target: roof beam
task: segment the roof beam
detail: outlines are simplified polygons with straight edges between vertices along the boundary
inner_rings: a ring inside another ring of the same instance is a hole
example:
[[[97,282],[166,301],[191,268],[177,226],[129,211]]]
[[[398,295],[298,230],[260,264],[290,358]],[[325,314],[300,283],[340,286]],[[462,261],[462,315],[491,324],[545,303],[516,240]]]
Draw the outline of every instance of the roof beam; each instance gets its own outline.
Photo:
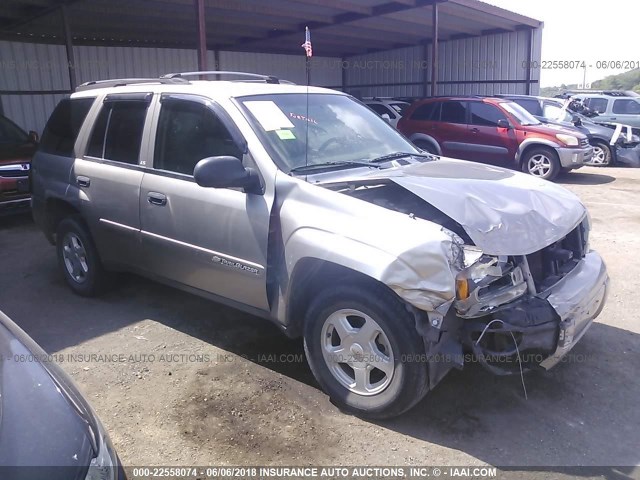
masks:
[[[349,12],[353,12],[362,14],[367,15],[371,15],[372,11],[372,7],[365,6],[354,3],[348,1],[340,0],[323,0],[320,2],[317,0],[293,0],[297,3],[301,3],[301,4],[326,7],[338,10]]]

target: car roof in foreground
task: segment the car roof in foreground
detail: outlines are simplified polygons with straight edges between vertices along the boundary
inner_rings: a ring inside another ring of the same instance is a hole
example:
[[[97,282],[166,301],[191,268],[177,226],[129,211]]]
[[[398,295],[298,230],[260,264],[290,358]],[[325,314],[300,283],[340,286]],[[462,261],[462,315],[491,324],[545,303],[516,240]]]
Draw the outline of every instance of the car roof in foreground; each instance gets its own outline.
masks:
[[[224,81],[208,81],[192,81],[188,83],[180,84],[139,83],[121,86],[83,90],[72,94],[70,98],[94,97],[101,94],[144,92],[163,93],[179,93],[200,95],[208,97],[222,97],[231,98],[256,95],[281,94],[323,94],[345,95],[345,93],[335,90],[319,87],[288,84],[273,84],[258,82]]]

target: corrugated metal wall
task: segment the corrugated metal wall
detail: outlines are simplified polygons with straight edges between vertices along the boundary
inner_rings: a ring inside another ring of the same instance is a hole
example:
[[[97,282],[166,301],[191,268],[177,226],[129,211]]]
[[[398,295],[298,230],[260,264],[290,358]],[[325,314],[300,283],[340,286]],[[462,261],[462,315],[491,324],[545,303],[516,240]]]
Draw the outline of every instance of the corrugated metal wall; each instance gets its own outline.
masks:
[[[0,97],[3,113],[25,129],[41,133],[48,117],[59,100],[64,97],[64,93],[40,93],[36,95],[14,94],[20,91],[61,92],[70,90],[65,46],[41,44],[0,41],[0,91],[11,92]],[[195,50],[158,48],[78,46],[74,48],[77,83],[110,78],[155,77],[165,73],[197,70],[197,54]],[[220,51],[218,69],[256,72],[273,75],[298,83],[306,83],[304,56],[231,52]],[[342,81],[339,58],[317,57],[313,59],[313,85],[340,86]],[[216,68],[214,51],[208,51],[208,63],[212,69]]]
[[[439,77],[438,95],[488,95],[502,93],[525,94],[527,73],[526,64],[528,58],[529,38],[530,32],[526,30],[441,42],[438,51]],[[345,87],[348,91],[365,96],[422,96],[424,91],[424,75],[429,82],[431,75],[431,49],[429,45],[406,48],[351,57],[344,60],[347,67]],[[532,47],[532,60],[540,62],[541,30],[533,30]],[[536,95],[539,91],[539,84],[531,83],[531,94]],[[531,70],[531,80],[539,80],[539,70]]]

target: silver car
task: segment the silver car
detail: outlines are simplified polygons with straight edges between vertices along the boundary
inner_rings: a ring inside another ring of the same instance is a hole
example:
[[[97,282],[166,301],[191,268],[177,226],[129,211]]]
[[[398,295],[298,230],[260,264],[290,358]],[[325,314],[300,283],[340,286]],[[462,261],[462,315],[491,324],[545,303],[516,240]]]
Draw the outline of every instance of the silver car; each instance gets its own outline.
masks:
[[[604,305],[609,280],[602,258],[589,248],[590,217],[578,198],[560,186],[510,170],[430,155],[418,149],[367,107],[346,94],[326,89],[282,84],[272,77],[255,76],[250,82],[189,80],[189,74],[177,74],[159,79],[104,81],[85,85],[55,108],[33,162],[33,211],[35,220],[56,249],[61,270],[69,286],[80,295],[95,295],[107,286],[114,270],[134,272],[271,320],[291,337],[303,337],[308,363],[321,386],[343,410],[372,418],[393,417],[411,408],[451,370],[471,357],[498,375],[554,365],[577,343]]]

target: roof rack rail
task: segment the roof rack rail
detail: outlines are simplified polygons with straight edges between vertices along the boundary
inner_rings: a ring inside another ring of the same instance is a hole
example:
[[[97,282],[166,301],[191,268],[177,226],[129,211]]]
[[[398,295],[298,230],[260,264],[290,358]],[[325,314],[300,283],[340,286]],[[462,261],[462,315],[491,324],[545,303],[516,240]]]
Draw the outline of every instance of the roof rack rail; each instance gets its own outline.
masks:
[[[274,84],[285,83],[292,83],[287,81],[282,81],[275,76],[233,71],[217,71],[196,71],[192,72],[170,73],[162,76],[161,78],[166,78],[170,79],[197,76],[211,75],[230,76],[234,76],[249,77],[253,79],[253,81],[263,81],[266,83]]]
[[[157,84],[181,84],[190,83],[186,80],[181,78],[164,78],[135,78],[115,79],[86,82],[76,87],[76,92],[94,89],[140,84],[156,83]]]

